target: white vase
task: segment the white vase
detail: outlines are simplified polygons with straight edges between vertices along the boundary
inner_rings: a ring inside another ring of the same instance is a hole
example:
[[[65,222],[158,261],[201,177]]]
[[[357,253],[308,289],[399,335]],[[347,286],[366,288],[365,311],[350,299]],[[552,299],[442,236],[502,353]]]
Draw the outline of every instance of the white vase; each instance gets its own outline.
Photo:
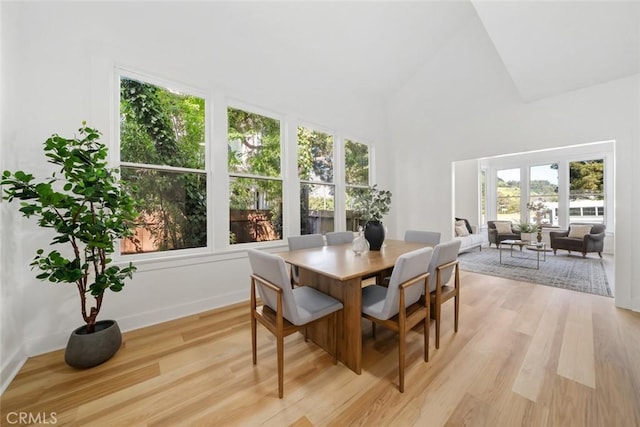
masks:
[[[521,235],[520,239],[523,241],[534,242],[536,239],[536,233],[521,233]]]

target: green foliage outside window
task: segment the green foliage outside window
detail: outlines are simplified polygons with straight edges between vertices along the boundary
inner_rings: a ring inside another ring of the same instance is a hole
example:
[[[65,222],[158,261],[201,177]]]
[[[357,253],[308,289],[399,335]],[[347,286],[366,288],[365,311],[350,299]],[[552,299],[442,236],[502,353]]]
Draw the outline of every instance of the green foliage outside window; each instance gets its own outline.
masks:
[[[120,147],[121,169],[123,180],[139,188],[136,196],[140,204],[139,228],[147,231],[150,235],[151,243],[136,246],[135,252],[162,251],[206,246],[207,230],[205,152],[205,99],[178,93],[155,85],[123,77],[120,82]],[[194,172],[161,170],[166,166],[192,169]],[[123,247],[122,253],[134,252]]]
[[[229,205],[231,213],[230,218],[230,244],[280,239],[282,235],[282,197],[281,162],[280,121],[268,117],[234,108],[228,108],[228,170],[231,176]]]
[[[365,144],[360,143],[348,140],[345,140],[345,182],[349,185],[359,185],[368,186],[369,182],[369,147]]]

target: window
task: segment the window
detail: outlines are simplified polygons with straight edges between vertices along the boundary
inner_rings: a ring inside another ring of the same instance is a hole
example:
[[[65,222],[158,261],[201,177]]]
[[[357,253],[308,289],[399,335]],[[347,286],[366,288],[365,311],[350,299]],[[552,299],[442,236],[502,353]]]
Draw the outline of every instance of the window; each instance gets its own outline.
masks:
[[[569,162],[569,222],[604,223],[604,204],[605,200],[604,189],[604,159],[594,159],[596,160],[575,161]]]
[[[205,99],[169,88],[151,84],[135,78],[120,76],[120,167],[122,179],[136,187],[140,215],[135,233],[135,242],[124,239],[121,243],[121,253],[125,254],[154,252],[207,247],[207,179],[205,151],[206,142],[205,115]]]
[[[558,223],[557,215],[554,218],[554,209],[557,213],[558,199],[558,165],[554,163],[544,165],[530,166],[529,189],[529,203],[534,204],[540,202],[546,206],[547,210],[541,213],[541,223],[553,225]],[[528,223],[536,223],[536,216],[535,212],[529,212]]]
[[[520,168],[516,169],[506,169],[497,171],[497,219],[504,221],[506,220],[514,222],[520,221]]]
[[[234,108],[228,108],[228,168],[230,183],[229,210],[229,244],[277,240],[282,239],[282,196],[283,190],[281,168],[281,128],[279,120]]]
[[[369,187],[370,182],[369,178],[370,170],[369,165],[370,159],[369,146],[365,144],[349,140],[345,140],[344,146],[346,197],[346,229],[350,231],[357,231],[360,224],[360,219],[354,213],[352,208],[354,200],[358,194],[362,192]]]
[[[300,182],[300,231],[302,235],[318,233],[324,233],[334,231],[335,193],[333,159],[334,148],[333,136],[326,133],[299,126],[297,129],[298,175]]]

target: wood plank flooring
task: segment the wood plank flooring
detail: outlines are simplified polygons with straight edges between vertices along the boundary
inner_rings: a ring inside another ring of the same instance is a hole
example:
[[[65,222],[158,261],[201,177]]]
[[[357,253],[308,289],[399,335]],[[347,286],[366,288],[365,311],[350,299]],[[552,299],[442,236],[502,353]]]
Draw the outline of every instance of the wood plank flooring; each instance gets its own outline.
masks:
[[[1,399],[1,425],[9,425],[11,413],[55,414],[56,425],[100,426],[254,425],[277,426],[373,425],[416,426],[640,426],[640,314],[615,308],[613,299],[471,273],[461,272],[461,330],[453,334],[453,300],[444,305],[440,350],[435,349],[432,336],[430,363],[422,362],[422,339],[420,329],[409,332],[405,394],[397,392],[397,343],[394,334],[379,327],[376,342],[370,337],[370,322],[363,321],[363,371],[359,376],[340,363],[333,365],[331,356],[298,334],[285,338],[285,398],[277,398],[275,337],[258,325],[258,365],[252,366],[248,304],[233,306],[125,333],[123,346],[113,359],[98,367],[80,372],[64,365],[62,350],[29,359]]]

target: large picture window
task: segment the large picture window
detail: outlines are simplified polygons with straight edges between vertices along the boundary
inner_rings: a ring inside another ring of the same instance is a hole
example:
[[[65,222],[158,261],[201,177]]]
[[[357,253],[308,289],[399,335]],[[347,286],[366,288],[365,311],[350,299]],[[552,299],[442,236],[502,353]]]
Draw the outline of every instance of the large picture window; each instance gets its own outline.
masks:
[[[497,219],[503,221],[511,221],[515,223],[520,221],[520,168],[515,169],[506,169],[497,171]]]
[[[604,159],[594,159],[596,160],[576,161],[569,162],[569,221],[579,223],[604,223],[605,214],[604,207],[605,200],[604,183]]]
[[[333,160],[334,156],[334,140],[332,135],[300,126],[297,129],[298,175],[300,182],[300,234],[324,233],[334,231],[335,223],[335,193]]]
[[[346,200],[346,229],[350,231],[357,231],[361,221],[359,217],[353,212],[353,204],[358,195],[367,189],[370,184],[370,151],[368,145],[346,139],[344,145],[345,172]]]
[[[558,203],[558,165],[555,163],[552,164],[540,165],[530,167],[529,187],[529,205],[542,204],[547,208],[544,212],[540,212],[540,219],[542,224],[557,225],[558,221],[557,213]],[[535,212],[529,210],[529,215],[528,222],[532,224],[536,223],[537,219]]]
[[[282,239],[282,196],[283,192],[281,166],[281,127],[280,120],[235,108],[228,108],[228,169],[230,182],[229,209],[229,244],[277,240]]]
[[[149,83],[138,79],[120,76],[120,167],[122,179],[137,188],[136,197],[139,203],[138,227],[135,232],[135,241],[123,240],[121,244],[121,253],[125,254],[154,252],[206,247],[207,243],[207,179],[205,150],[206,140],[205,117],[205,99],[169,88]]]

